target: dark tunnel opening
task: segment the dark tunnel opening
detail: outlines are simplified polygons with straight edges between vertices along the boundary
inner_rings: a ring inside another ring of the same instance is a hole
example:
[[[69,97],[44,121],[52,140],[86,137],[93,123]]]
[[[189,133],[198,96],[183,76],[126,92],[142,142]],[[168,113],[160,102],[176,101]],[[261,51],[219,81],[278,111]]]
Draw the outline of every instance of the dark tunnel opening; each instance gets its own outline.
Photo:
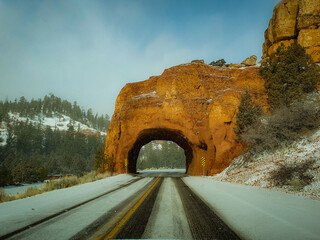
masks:
[[[193,158],[193,152],[191,147],[191,143],[188,140],[180,131],[168,129],[160,128],[156,128],[152,129],[146,129],[141,132],[134,145],[128,154],[128,171],[131,173],[137,173],[136,165],[137,167],[137,161],[139,154],[141,148],[148,143],[154,140],[160,140],[171,141],[175,143],[180,146],[184,150],[186,161],[186,173],[188,170],[188,168]]]

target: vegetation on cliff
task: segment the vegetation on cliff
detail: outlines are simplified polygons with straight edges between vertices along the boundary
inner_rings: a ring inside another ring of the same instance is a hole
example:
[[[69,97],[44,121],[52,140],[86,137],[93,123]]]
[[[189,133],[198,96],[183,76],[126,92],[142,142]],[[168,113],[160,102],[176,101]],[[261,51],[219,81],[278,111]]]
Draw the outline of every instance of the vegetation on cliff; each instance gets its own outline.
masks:
[[[262,115],[263,111],[260,105],[256,104],[252,99],[250,94],[246,91],[246,93],[241,97],[241,101],[239,107],[238,105],[238,110],[236,120],[236,127],[234,130],[238,137],[241,137],[241,134],[243,134],[246,128],[250,127],[251,125],[255,123],[259,116]]]
[[[260,153],[264,151],[273,151],[279,148],[284,147],[288,144],[300,138],[305,134],[320,127],[320,95],[319,92],[309,95],[304,101],[296,101],[288,107],[284,106],[274,111],[272,115],[266,115],[262,116],[254,123],[246,128],[241,135],[241,140],[251,147],[251,153]]]
[[[278,108],[284,105],[289,106],[294,100],[302,99],[304,95],[317,89],[317,84],[320,83],[320,68],[316,65],[303,47],[295,43],[286,48],[282,45],[277,49],[276,53],[272,54],[268,59],[261,64],[260,72],[266,81],[266,87],[268,95],[268,101],[272,109]]]
[[[241,102],[238,108],[237,123],[237,127],[235,131],[241,141],[252,147],[252,151],[259,152],[266,150],[273,150],[288,142],[295,140],[307,130],[312,130],[320,126],[320,103],[319,94],[309,94],[317,90],[317,84],[320,83],[320,69],[306,53],[304,48],[297,44],[293,44],[287,48],[283,46],[279,47],[276,53],[272,54],[270,58],[263,62],[260,68],[260,72],[265,79],[268,96],[268,100],[273,114],[266,116],[261,116],[258,121],[257,118],[261,113],[259,106],[253,103],[249,94],[247,93],[242,97]]]
[[[320,93],[317,89],[317,86],[320,82],[320,69],[306,53],[304,48],[297,44],[293,44],[285,49],[284,46],[279,47],[276,53],[274,54],[261,65],[260,72],[266,80],[266,88],[268,95],[268,99],[271,109],[271,114],[259,116],[260,111],[254,112],[254,104],[249,94],[244,95],[238,108],[237,125],[235,131],[242,142],[251,147],[250,151],[237,160],[227,169],[229,175],[233,168],[241,168],[252,164],[259,159],[261,154],[271,154],[282,149],[285,149],[300,140],[305,138],[306,134],[311,134],[320,127]],[[302,161],[289,162],[277,161],[275,167],[273,159],[268,166],[274,166],[273,169],[265,174],[269,176],[265,181],[270,181],[268,186],[285,187],[292,189],[301,191],[304,187],[309,185],[316,180],[315,173],[319,167],[319,163],[312,157],[316,150]]]

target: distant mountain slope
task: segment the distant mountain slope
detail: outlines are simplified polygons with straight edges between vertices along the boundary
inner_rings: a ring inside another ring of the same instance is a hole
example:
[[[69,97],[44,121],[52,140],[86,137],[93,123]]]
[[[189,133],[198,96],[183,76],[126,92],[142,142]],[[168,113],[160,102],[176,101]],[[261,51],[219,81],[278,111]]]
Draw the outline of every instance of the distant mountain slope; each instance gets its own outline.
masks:
[[[23,117],[27,118],[31,120],[44,120],[44,117],[50,118],[58,116],[59,120],[65,116],[69,116],[72,121],[77,121],[90,127],[96,129],[100,131],[106,131],[111,119],[109,117],[106,113],[105,115],[96,113],[94,114],[92,109],[85,110],[78,105],[76,101],[72,103],[66,100],[62,100],[62,99],[52,94],[50,94],[41,99],[28,101],[25,97],[21,97],[12,102],[7,100],[5,101],[0,101],[0,122],[7,119],[9,113],[17,113],[19,117]]]
[[[37,116],[35,116],[31,119],[27,117],[19,117],[19,113],[15,113],[9,112],[8,115],[8,122],[12,124],[13,123],[22,122],[27,123],[31,123],[34,125],[41,125],[43,130],[47,127],[49,127],[53,130],[66,131],[68,130],[70,126],[73,126],[74,130],[79,131],[86,135],[90,135],[97,134],[102,136],[106,136],[106,131],[100,131],[80,122],[72,120],[71,117],[55,113],[52,114],[52,117],[45,117],[41,114]],[[4,146],[6,143],[8,133],[7,124],[3,121],[0,125],[0,145]]]

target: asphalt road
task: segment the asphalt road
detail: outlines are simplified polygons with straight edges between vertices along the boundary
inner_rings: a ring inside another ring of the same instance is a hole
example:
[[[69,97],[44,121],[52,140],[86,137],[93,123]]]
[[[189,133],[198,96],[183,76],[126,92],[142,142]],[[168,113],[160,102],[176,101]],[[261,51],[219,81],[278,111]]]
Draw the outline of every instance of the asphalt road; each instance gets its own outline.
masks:
[[[64,213],[42,222],[37,225],[26,229],[12,236],[10,239],[125,239],[240,239],[226,224],[222,222],[214,212],[196,195],[191,190],[182,180],[184,172],[170,172],[144,172],[137,175],[136,180],[129,184],[127,184],[118,189],[93,200],[78,206]]]
[[[185,183],[181,179],[185,174],[178,172],[166,172],[162,173],[145,173],[141,175],[150,177],[150,174],[154,177],[161,177],[161,181],[158,183],[158,187],[153,189],[150,195],[138,209],[135,213],[114,237],[118,239],[128,239],[133,238],[137,239],[144,238],[199,239],[240,239],[199,197],[195,195]]]

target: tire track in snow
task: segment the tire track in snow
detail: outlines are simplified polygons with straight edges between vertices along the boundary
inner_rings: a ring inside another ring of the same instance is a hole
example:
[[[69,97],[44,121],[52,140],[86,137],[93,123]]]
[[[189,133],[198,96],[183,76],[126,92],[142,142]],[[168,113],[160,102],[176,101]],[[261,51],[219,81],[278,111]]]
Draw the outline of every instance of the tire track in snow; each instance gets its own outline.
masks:
[[[175,184],[180,196],[188,221],[191,232],[194,239],[214,239],[229,240],[240,239],[217,215],[213,212],[211,208],[206,205],[196,194],[192,192],[190,188],[183,182],[181,178],[175,178]]]
[[[188,223],[178,191],[175,185],[172,177],[166,177],[160,189],[152,211],[147,225],[144,233],[142,237],[144,239],[192,239],[192,236],[189,227]]]
[[[163,180],[162,176],[159,182],[158,183],[147,196],[138,208],[133,214],[130,218],[117,234],[114,238],[121,239],[140,239],[142,236],[144,232],[148,222],[150,216],[161,185],[162,185]]]

